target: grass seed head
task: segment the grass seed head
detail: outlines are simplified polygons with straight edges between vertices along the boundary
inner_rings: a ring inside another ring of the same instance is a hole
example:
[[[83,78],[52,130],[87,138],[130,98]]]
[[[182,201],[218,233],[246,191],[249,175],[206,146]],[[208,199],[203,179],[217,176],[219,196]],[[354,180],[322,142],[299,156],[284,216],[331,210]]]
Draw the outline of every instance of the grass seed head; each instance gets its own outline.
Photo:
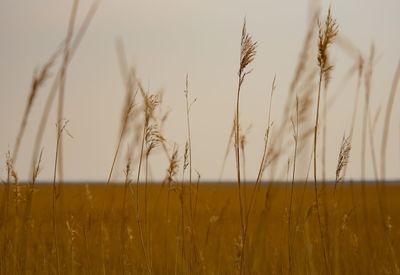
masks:
[[[244,78],[247,74],[251,72],[251,70],[249,71],[245,71],[246,67],[251,63],[253,62],[256,52],[257,42],[253,42],[252,36],[251,35],[247,33],[246,26],[246,20],[244,20],[243,27],[242,26],[241,46],[240,61],[239,76],[242,82]]]
[[[318,64],[324,78],[326,87],[329,81],[330,77],[330,73],[334,66],[329,63],[328,54],[328,50],[329,46],[333,43],[338,33],[338,27],[335,19],[331,15],[331,10],[329,9],[324,25],[321,24],[321,22],[318,22],[319,30],[318,54]]]
[[[351,137],[349,136],[347,137],[343,136],[343,137],[338,158],[338,161],[336,171],[336,181],[337,183],[342,181],[343,179],[342,172],[348,163],[350,155],[351,147]]]

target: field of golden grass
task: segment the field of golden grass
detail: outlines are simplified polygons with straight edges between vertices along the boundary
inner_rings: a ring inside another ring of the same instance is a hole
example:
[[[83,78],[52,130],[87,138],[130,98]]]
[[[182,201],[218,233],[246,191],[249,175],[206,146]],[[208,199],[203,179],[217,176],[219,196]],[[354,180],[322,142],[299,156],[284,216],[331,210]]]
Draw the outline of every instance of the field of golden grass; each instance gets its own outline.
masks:
[[[240,221],[237,188],[234,184],[202,184],[197,188],[192,186],[192,204],[190,206],[188,185],[176,186],[148,185],[148,207],[141,203],[138,214],[135,201],[137,188],[114,184],[107,185],[83,184],[64,185],[58,191],[55,225],[52,218],[52,185],[36,185],[29,208],[29,189],[19,186],[1,186],[0,241],[1,246],[0,268],[1,274],[139,274],[150,272],[154,274],[234,274],[238,272],[241,251],[245,251],[244,262],[244,273],[253,274],[324,274],[324,262],[312,187],[296,182],[292,210],[293,219],[289,230],[288,211],[290,186],[283,184],[261,186],[249,217],[246,247],[241,249]],[[328,267],[331,274],[398,274],[400,249],[400,187],[395,185],[385,185],[385,197],[381,201],[385,208],[385,216],[382,215],[376,186],[345,183],[337,189],[335,197],[329,184],[320,191],[323,229],[327,250]],[[144,203],[145,187],[139,186],[139,200]],[[244,197],[248,198],[252,188],[246,188]],[[292,263],[289,271],[288,258],[290,250]]]
[[[184,94],[186,102],[186,144],[180,151],[177,144],[168,143],[162,129],[169,114],[159,110],[163,94],[146,91],[132,66],[127,64],[122,41],[117,43],[117,50],[126,91],[116,149],[110,159],[108,177],[103,184],[64,184],[63,159],[63,137],[69,134],[64,112],[66,74],[70,60],[84,35],[97,8],[98,2],[94,4],[75,33],[74,26],[79,0],[74,0],[65,42],[33,76],[31,88],[13,149],[6,154],[7,177],[0,188],[0,274],[283,274],[400,274],[400,185],[386,183],[386,156],[393,104],[400,78],[400,62],[397,67],[388,98],[382,132],[375,131],[377,120],[372,123],[370,105],[371,82],[375,60],[375,49],[372,45],[368,58],[358,52],[350,78],[354,75],[357,82],[355,99],[349,135],[345,135],[339,148],[334,182],[326,184],[316,179],[325,179],[327,146],[326,139],[328,100],[324,92],[329,86],[333,66],[330,62],[328,49],[334,42],[339,30],[330,8],[324,20],[313,20],[308,30],[283,111],[282,119],[272,129],[271,110],[276,78],[272,82],[263,147],[255,182],[245,183],[245,159],[246,131],[242,130],[240,100],[246,78],[252,71],[251,64],[256,57],[257,43],[248,32],[244,21],[241,34],[237,89],[231,96],[236,96],[235,113],[223,166],[230,151],[235,151],[235,183],[200,183],[200,173],[195,180],[192,158],[190,108],[195,101],[189,95],[189,78],[187,74]],[[61,63],[48,95],[34,141],[29,177],[23,185],[18,176],[17,158],[37,93],[62,57]],[[49,119],[57,122],[52,180],[50,184],[37,184],[42,167],[43,137]],[[356,184],[344,180],[353,142],[361,145],[361,182]],[[163,184],[152,184],[150,156],[156,150],[162,151],[168,163]],[[312,147],[307,177],[313,175],[313,180],[306,183],[295,181],[297,156]],[[353,139],[360,94],[365,87],[361,142]],[[281,160],[288,159],[286,183],[271,184],[274,174],[279,173]],[[372,164],[375,182],[366,183],[367,162]],[[113,184],[116,170],[125,174],[124,184]],[[56,117],[51,118],[50,111],[56,97],[58,101]],[[378,138],[382,144],[378,152],[374,141]],[[262,178],[268,167],[270,179]],[[317,52],[312,52],[312,42],[317,44]],[[322,136],[319,144],[319,128]]]

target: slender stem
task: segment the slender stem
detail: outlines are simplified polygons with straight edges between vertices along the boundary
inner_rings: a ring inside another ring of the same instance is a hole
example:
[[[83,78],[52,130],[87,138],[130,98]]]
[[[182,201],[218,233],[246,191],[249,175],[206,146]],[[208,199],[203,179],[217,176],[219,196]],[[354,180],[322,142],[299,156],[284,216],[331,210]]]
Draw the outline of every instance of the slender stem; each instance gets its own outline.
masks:
[[[121,131],[118,143],[114,156],[111,168],[110,169],[109,175],[107,180],[107,184],[109,184],[111,179],[114,168],[116,161],[120,148],[122,141],[125,130],[125,126]]]
[[[142,249],[145,257],[148,274],[152,274],[151,268],[150,266],[148,257],[145,246],[144,241],[142,226],[140,218],[139,197],[139,183],[141,170],[143,155],[145,139],[145,135],[147,126],[146,122],[143,127],[143,131],[140,154],[138,171],[137,175],[136,188],[137,186],[136,195],[136,211],[137,209],[136,218],[138,226],[141,244]]]
[[[326,155],[327,135],[327,93],[326,90],[323,96],[323,121],[322,140],[322,182],[325,186],[326,180]]]
[[[353,136],[355,123],[357,115],[359,101],[359,97],[361,84],[361,72],[360,70],[357,81],[356,93],[353,111],[350,130],[350,136],[349,134],[350,139],[350,143],[352,143]],[[343,173],[343,178],[344,180],[347,170],[347,166],[348,168],[347,164],[344,168]]]
[[[245,241],[246,231],[244,223],[244,206],[242,200],[241,180],[240,161],[240,151],[239,144],[240,140],[239,123],[240,95],[241,86],[243,79],[239,74],[239,79],[237,91],[236,108],[236,121],[235,142],[236,164],[237,177],[238,189],[239,203],[240,211],[241,233],[242,242],[241,246],[240,263],[240,274],[243,274],[243,266],[245,254]]]
[[[291,184],[290,201],[289,207],[288,224],[288,251],[289,267],[288,265],[289,270],[289,274],[293,273],[292,272],[292,260],[291,239],[291,226],[292,206],[293,202],[294,184],[295,179],[296,163],[297,156],[298,138],[298,123],[299,125],[298,116],[298,100],[296,97],[296,124],[295,126],[293,122],[294,140],[294,150],[293,163],[292,180]]]
[[[66,44],[64,50],[64,55],[62,64],[60,72],[60,81],[58,103],[57,120],[60,121],[63,119],[64,111],[65,91],[65,87],[67,71],[70,59],[71,45],[71,41],[73,36],[75,21],[76,16],[78,7],[79,0],[74,0],[67,32],[66,40]],[[59,173],[59,179],[61,183],[64,177],[63,166],[63,139],[60,135],[59,146],[59,159],[58,163]]]
[[[273,80],[273,81],[271,89],[269,105],[267,123],[267,127],[265,137],[264,147],[258,172],[256,180],[255,185],[252,192],[248,209],[247,208],[246,219],[246,225],[248,222],[249,216],[254,205],[255,201],[255,196],[258,189],[260,185],[262,176],[264,171],[265,171],[266,166],[267,156],[268,156],[267,151],[269,143],[270,132],[271,128],[271,118],[272,100],[274,92],[276,88],[275,83],[276,79],[276,75]]]
[[[54,241],[55,249],[57,264],[57,274],[60,275],[60,263],[58,245],[57,225],[56,220],[56,201],[57,197],[56,184],[57,169],[58,163],[59,151],[60,139],[62,135],[61,121],[60,120],[57,126],[57,135],[56,146],[55,161],[54,166],[53,185],[53,189],[52,210],[52,214]]]
[[[382,181],[386,180],[386,153],[387,143],[390,126],[390,120],[393,107],[393,106],[398,84],[400,79],[400,61],[399,61],[391,87],[391,90],[388,101],[386,111],[384,123],[384,128],[382,137],[381,148],[381,177]]]
[[[191,137],[190,122],[189,113],[190,111],[188,99],[188,84],[186,84],[186,88],[185,94],[186,100],[186,110],[187,126],[189,149],[189,193],[190,213],[191,219],[193,219],[192,192],[192,156]],[[188,79],[186,79],[186,83],[188,82]]]
[[[324,260],[326,271],[330,273],[330,270],[328,266],[328,262],[325,244],[323,232],[320,212],[319,205],[318,191],[317,184],[317,163],[316,159],[317,155],[317,135],[318,131],[319,115],[320,103],[321,87],[323,75],[323,73],[322,69],[320,69],[320,73],[318,91],[317,105],[316,116],[314,132],[314,143],[313,150],[314,172],[314,185],[315,197],[317,213],[319,228],[320,233],[321,243],[323,247]]]

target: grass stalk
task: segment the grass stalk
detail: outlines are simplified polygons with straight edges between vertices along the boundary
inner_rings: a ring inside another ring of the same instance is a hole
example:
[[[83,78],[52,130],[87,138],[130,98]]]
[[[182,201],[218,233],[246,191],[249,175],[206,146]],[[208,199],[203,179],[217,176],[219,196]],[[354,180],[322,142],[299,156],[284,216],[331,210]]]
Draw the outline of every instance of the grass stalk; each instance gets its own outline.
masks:
[[[381,181],[386,180],[386,159],[387,143],[389,134],[391,117],[394,101],[396,94],[398,85],[400,78],[400,60],[397,66],[395,74],[392,82],[391,89],[387,105],[386,110],[384,125],[381,144],[381,169],[380,167]]]
[[[322,225],[319,203],[318,189],[317,184],[317,140],[319,119],[321,91],[323,79],[325,82],[325,88],[327,86],[333,66],[329,64],[328,57],[328,48],[330,44],[332,44],[337,34],[338,30],[335,20],[331,17],[331,11],[329,8],[325,23],[323,28],[319,22],[319,35],[318,54],[319,76],[318,88],[317,105],[315,120],[314,135],[313,151],[314,169],[314,186],[315,200],[318,219],[319,229],[324,258],[325,270],[329,275],[331,272],[329,265]]]
[[[246,69],[249,64],[253,61],[256,53],[257,42],[253,42],[251,35],[248,34],[246,28],[246,20],[244,20],[242,31],[241,41],[240,64],[238,74],[238,81],[236,97],[235,128],[235,146],[236,164],[237,180],[238,188],[239,204],[240,212],[241,234],[241,243],[239,275],[244,273],[245,244],[245,205],[243,205],[243,201],[241,181],[240,149],[240,96],[241,88],[246,77],[252,70],[247,71]]]
[[[292,178],[291,182],[290,199],[289,205],[288,222],[288,266],[289,274],[292,274],[293,268],[292,242],[291,241],[291,225],[292,215],[293,199],[294,187],[296,168],[297,153],[298,141],[298,131],[299,121],[298,117],[299,112],[298,103],[298,97],[296,97],[296,122],[295,122],[291,119],[293,131],[294,147],[293,163]]]
[[[59,157],[60,143],[61,137],[64,131],[66,131],[66,127],[69,122],[65,120],[61,120],[56,124],[57,130],[56,146],[55,155],[55,159],[53,172],[52,197],[52,219],[53,231],[54,245],[56,260],[56,266],[57,274],[61,274],[60,257],[58,239],[57,222],[56,218],[57,214],[56,213],[57,199],[59,195],[59,191],[57,191],[57,185],[56,180],[57,176],[57,172]]]
[[[189,160],[189,201],[190,215],[192,221],[193,219],[193,213],[192,192],[192,149],[191,138],[190,117],[190,110],[193,103],[189,104],[189,100],[188,97],[189,91],[188,87],[189,81],[188,74],[186,74],[186,83],[184,93],[185,93],[186,107],[186,114],[187,130],[188,144],[189,152],[188,150],[189,157],[188,162]]]
[[[71,47],[71,42],[73,37],[75,21],[78,8],[79,0],[74,0],[71,12],[70,17],[67,33],[65,41],[64,54],[62,63],[60,71],[60,76],[59,93],[58,102],[57,121],[60,121],[64,119],[64,108],[66,79],[68,64],[69,66]],[[58,163],[58,169],[59,181],[62,182],[64,177],[63,164],[63,139],[61,134],[59,142]]]
[[[33,150],[31,162],[31,168],[35,167],[38,158],[42,147],[42,142],[47,123],[53,102],[58,88],[60,84],[61,70],[59,70],[56,75],[53,81],[50,91],[49,95],[47,97],[38,128],[36,133]],[[69,55],[69,61],[71,61],[79,46],[96,12],[99,5],[99,0],[93,4],[87,13],[74,38],[71,45],[71,49]],[[65,46],[65,40],[57,51],[60,52]],[[31,175],[34,171],[31,171],[30,174]]]

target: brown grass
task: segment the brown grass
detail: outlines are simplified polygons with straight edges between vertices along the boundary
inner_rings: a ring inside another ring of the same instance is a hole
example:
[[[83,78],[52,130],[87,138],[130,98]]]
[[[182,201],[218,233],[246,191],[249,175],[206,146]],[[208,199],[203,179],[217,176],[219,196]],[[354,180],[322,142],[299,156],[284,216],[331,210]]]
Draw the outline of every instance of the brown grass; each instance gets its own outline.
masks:
[[[99,185],[89,185],[91,197],[87,195],[87,188],[83,185],[65,185],[64,196],[69,203],[58,211],[69,218],[63,221],[62,215],[57,217],[59,238],[65,246],[60,246],[60,273],[65,274],[72,274],[73,269],[76,274],[102,274],[102,252],[106,254],[105,269],[106,273],[123,273],[142,274],[147,273],[146,261],[140,247],[140,235],[134,215],[128,213],[126,222],[121,219],[123,208],[122,200],[124,189],[123,185],[112,185],[110,189],[114,199],[109,196],[106,202],[108,208],[104,222],[104,233],[100,232],[102,196],[105,186]],[[366,224],[361,218],[363,210],[359,207],[354,208],[349,185],[343,185],[340,208],[332,202],[328,202],[328,208],[340,217],[331,228],[336,229],[328,232],[327,238],[337,238],[335,249],[329,256],[335,274],[367,274],[371,272],[368,267],[371,262],[377,274],[386,272],[395,274],[396,270],[391,257],[389,247],[379,238],[370,239],[372,250],[368,250],[364,228],[368,228],[371,235],[382,236],[382,229],[378,222],[380,214],[376,207],[377,199],[373,185],[366,187],[367,200],[371,203],[366,208],[370,222]],[[201,258],[193,274],[206,274],[219,273],[232,274],[236,272],[234,264],[235,255],[234,241],[239,235],[238,226],[240,222],[239,206],[236,202],[237,190],[233,185],[216,185],[204,184],[199,186],[199,205],[208,207],[200,207],[196,218],[198,247]],[[281,214],[282,205],[286,205],[285,192],[286,187],[281,185],[272,185],[267,209],[264,207],[266,186],[261,186],[257,201],[249,221],[249,232],[247,246],[247,256],[244,264],[247,274],[255,274],[288,273],[286,244],[282,243],[281,236],[288,234],[280,226],[288,221]],[[149,188],[149,215],[153,220],[151,250],[154,254],[152,273],[157,274],[182,274],[186,264],[182,258],[175,259],[175,253],[181,253],[181,248],[176,242],[176,228],[180,223],[180,208],[179,194],[174,192],[170,194],[170,215],[168,221],[159,206],[166,205],[168,190],[164,188],[159,198],[161,186],[152,184]],[[292,274],[313,274],[324,268],[324,260],[320,253],[321,245],[318,235],[318,227],[313,199],[313,188],[305,188],[304,207],[300,207],[298,198],[302,191],[299,182],[294,188],[293,216],[302,221],[296,226],[297,237],[292,242]],[[26,246],[27,254],[25,270],[29,273],[39,273],[44,270],[54,273],[58,264],[52,256],[53,247],[51,237],[51,216],[45,215],[51,207],[51,186],[39,185],[35,187],[35,194],[32,206],[32,222],[27,224],[31,237]],[[391,236],[397,236],[394,230],[400,226],[399,187],[388,185],[389,193]],[[22,212],[16,212],[16,201],[11,198],[7,223],[9,234],[14,228],[14,216],[19,224],[24,218]],[[1,257],[1,273],[14,274],[19,264],[10,257]],[[361,195],[359,185],[354,185],[354,205],[360,205]],[[17,251],[9,240],[1,244],[8,244],[7,255],[16,255]],[[119,239],[121,224],[125,223],[125,243],[121,244]],[[134,199],[130,196],[127,202],[127,209],[134,209]],[[104,252],[98,245],[100,234],[104,234]],[[394,239],[394,250],[399,253],[399,237]],[[72,239],[67,222],[74,225],[74,239]],[[6,227],[1,227],[0,235],[4,241]],[[144,186],[140,185],[139,190],[143,196]],[[190,232],[186,231],[184,237],[188,240]],[[22,200],[18,206],[23,207],[26,202]],[[366,251],[372,253],[373,257],[367,257]],[[18,240],[21,236],[9,235]],[[3,185],[0,189],[2,193],[6,190]],[[189,212],[185,211],[185,217],[189,218]],[[336,250],[338,259],[334,261]],[[73,255],[74,261],[70,260]]]
[[[162,131],[169,112],[162,112],[162,93],[154,93],[144,89],[138,75],[126,62],[125,52],[121,41],[117,45],[117,53],[126,92],[115,151],[112,156],[106,184],[88,184],[66,185],[62,189],[62,139],[65,134],[69,135],[63,110],[66,88],[66,77],[70,62],[98,6],[97,2],[92,6],[78,31],[74,30],[78,2],[74,0],[66,38],[62,45],[34,76],[13,151],[6,154],[7,177],[0,189],[0,274],[260,274],[399,274],[400,239],[398,232],[400,225],[400,187],[377,180],[386,178],[386,156],[392,110],[400,76],[400,64],[396,69],[386,109],[381,144],[381,167],[379,176],[374,140],[379,118],[379,109],[372,115],[369,107],[375,58],[373,46],[367,63],[356,48],[356,61],[344,78],[346,83],[358,71],[355,101],[349,136],[342,139],[335,171],[335,183],[317,182],[317,148],[321,93],[329,88],[333,66],[330,62],[328,51],[339,31],[329,9],[324,24],[319,23],[317,65],[310,51],[315,33],[316,19],[309,27],[283,111],[283,120],[276,131],[272,132],[272,101],[276,86],[275,76],[271,87],[266,129],[258,172],[254,183],[246,182],[245,166],[246,158],[245,152],[248,132],[240,124],[240,98],[244,81],[252,70],[248,68],[255,58],[257,44],[246,30],[246,19],[242,27],[235,114],[221,174],[233,143],[235,154],[237,184],[224,184],[200,183],[201,178],[192,162],[192,144],[190,112],[193,103],[189,99],[189,79],[187,74],[184,93],[186,101],[186,144],[181,157],[177,145],[170,146]],[[27,185],[20,182],[16,167],[16,161],[32,107],[44,82],[50,77],[50,71],[61,52],[63,57],[45,104],[35,141],[31,171]],[[352,144],[359,144],[353,139],[362,80],[365,86],[365,99],[361,141],[362,167],[361,184],[344,181]],[[53,178],[51,184],[37,184],[42,164],[42,140],[47,121],[52,119],[57,121],[56,143]],[[163,184],[153,184],[150,175],[151,161],[156,150],[163,150],[168,163]],[[275,169],[282,160],[288,161],[283,170],[287,178],[287,182],[275,183],[269,178],[267,184],[262,178],[267,167],[271,168],[271,178],[281,170]],[[298,157],[301,152],[311,153],[306,174],[306,182],[297,182]],[[365,179],[367,161],[366,154],[368,147],[371,151],[371,160],[377,182],[368,185]],[[311,128],[307,123],[311,118],[314,94],[317,88],[315,123]],[[113,175],[118,168],[124,172],[123,184],[114,184]],[[56,118],[51,118],[49,113],[58,90],[58,110]],[[323,110],[325,118],[332,102],[324,95]],[[308,177],[313,162],[313,184],[308,184]],[[196,187],[194,187],[193,171],[197,173]],[[324,129],[328,128],[327,119],[322,119]],[[323,152],[323,179],[326,156]],[[123,168],[117,161],[124,156]],[[286,128],[290,121],[293,127],[291,132]],[[188,169],[188,182],[184,174]]]

